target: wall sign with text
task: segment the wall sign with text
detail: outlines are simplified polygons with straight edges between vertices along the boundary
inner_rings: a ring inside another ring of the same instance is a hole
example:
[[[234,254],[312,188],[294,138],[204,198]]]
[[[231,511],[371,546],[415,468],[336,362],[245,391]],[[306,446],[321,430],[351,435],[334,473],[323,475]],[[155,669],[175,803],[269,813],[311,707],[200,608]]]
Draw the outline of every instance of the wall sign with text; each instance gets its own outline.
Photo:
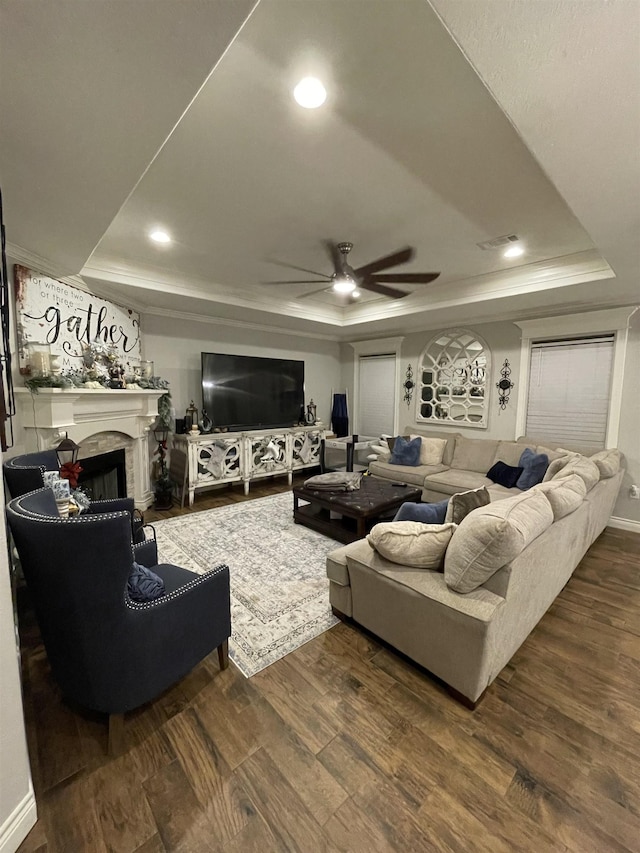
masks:
[[[83,361],[83,354],[92,343],[100,342],[113,351],[122,365],[139,365],[141,358],[140,329],[139,314],[70,285],[34,272],[16,263],[14,270],[19,365],[21,373],[29,373],[29,344],[49,344],[52,357],[56,357],[58,368],[64,372],[81,368]]]

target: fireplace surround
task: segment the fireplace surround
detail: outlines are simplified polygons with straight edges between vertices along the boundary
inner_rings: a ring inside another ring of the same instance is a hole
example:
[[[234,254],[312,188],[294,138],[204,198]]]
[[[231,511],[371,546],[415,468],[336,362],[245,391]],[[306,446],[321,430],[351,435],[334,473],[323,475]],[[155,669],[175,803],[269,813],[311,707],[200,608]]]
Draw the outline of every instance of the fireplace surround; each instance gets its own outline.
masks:
[[[144,510],[153,503],[150,474],[149,430],[157,417],[157,401],[166,392],[162,390],[59,389],[40,389],[35,394],[24,388],[17,388],[16,397],[24,430],[25,453],[54,448],[66,434],[80,446],[78,461],[119,450],[124,450],[126,486],[127,496],[134,498],[136,508]]]

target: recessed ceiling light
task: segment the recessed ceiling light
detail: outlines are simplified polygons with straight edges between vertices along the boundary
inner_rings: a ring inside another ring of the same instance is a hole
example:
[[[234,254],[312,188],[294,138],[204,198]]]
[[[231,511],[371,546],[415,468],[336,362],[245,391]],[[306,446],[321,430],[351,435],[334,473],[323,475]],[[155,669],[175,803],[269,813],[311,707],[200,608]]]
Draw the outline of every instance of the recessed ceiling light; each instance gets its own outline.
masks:
[[[157,243],[163,244],[167,244],[171,242],[171,238],[169,234],[162,230],[157,229],[153,231],[149,234],[150,239]]]
[[[505,250],[502,257],[509,258],[521,257],[524,253],[524,249],[522,246],[514,245]]]
[[[322,83],[317,78],[311,77],[306,77],[299,82],[294,89],[294,97],[298,104],[307,109],[313,109],[319,107],[325,102],[327,94],[326,90]]]

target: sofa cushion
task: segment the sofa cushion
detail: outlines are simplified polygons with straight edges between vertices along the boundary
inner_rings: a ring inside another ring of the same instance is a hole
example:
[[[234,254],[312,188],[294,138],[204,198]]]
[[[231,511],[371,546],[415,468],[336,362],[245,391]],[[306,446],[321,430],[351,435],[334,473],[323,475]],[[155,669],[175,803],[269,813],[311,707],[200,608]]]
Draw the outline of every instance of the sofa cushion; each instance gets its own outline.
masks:
[[[419,461],[419,465],[436,465],[441,463],[446,445],[446,440],[441,438],[435,438],[424,436],[419,436],[416,434],[411,434],[409,439],[421,438],[420,454]]]
[[[559,479],[571,476],[575,473],[584,480],[587,492],[591,490],[598,482],[600,478],[600,472],[596,463],[585,457],[580,455],[575,455],[568,464],[564,466],[554,475],[553,479]]]
[[[470,592],[482,584],[498,570],[519,555],[528,544],[536,538],[553,523],[553,511],[544,493],[534,489],[515,497],[497,501],[473,511],[461,522],[451,540],[445,556],[445,581],[450,588],[462,593]]]
[[[438,473],[427,475],[424,480],[424,489],[430,488],[444,495],[452,495],[463,491],[475,489],[491,485],[491,481],[483,474],[473,471],[463,470],[459,470],[451,468]]]
[[[496,451],[493,458],[492,465],[499,460],[511,466],[519,466],[521,457],[523,452],[523,444],[515,441],[499,441]],[[534,450],[533,444],[529,449]]]
[[[403,503],[393,519],[394,522],[399,521],[413,521],[420,522],[424,524],[441,524],[445,522],[445,517],[450,498],[442,501],[434,503],[427,503],[407,502]]]
[[[421,436],[414,439],[407,439],[402,436],[398,436],[395,441],[389,461],[390,464],[394,465],[415,466],[419,465],[421,442]]]
[[[451,467],[457,469],[472,471],[484,474],[492,465],[498,445],[498,440],[482,439],[469,439],[462,436],[457,436]]]
[[[533,491],[540,491],[545,494],[552,508],[555,521],[575,511],[585,498],[587,491],[584,480],[576,474],[553,480],[544,483],[540,483],[533,487]]]
[[[425,477],[431,474],[444,472],[448,470],[445,465],[431,466],[405,466],[391,465],[388,460],[384,461],[377,460],[369,462],[369,472],[374,476],[396,482],[401,482],[420,487],[424,485]]]
[[[549,457],[543,453],[539,454],[529,448],[525,448],[521,456],[518,465],[523,468],[523,472],[518,479],[516,483],[516,487],[522,490],[526,490],[542,482],[545,473],[549,465]]]
[[[492,465],[486,475],[488,479],[507,488],[515,487],[520,477],[523,473],[524,469],[519,466],[511,466],[502,461],[498,461]]]
[[[550,480],[573,460],[579,456],[579,454],[567,451],[562,453],[564,454],[551,461],[543,478],[543,482],[546,482]]]
[[[376,523],[366,538],[372,547],[386,559],[392,562],[408,566],[427,569],[441,569],[447,547],[456,528],[456,524],[426,524],[411,521]]]
[[[619,471],[621,463],[621,455],[619,450],[615,449],[606,449],[593,454],[590,458],[597,466],[599,470],[601,479],[607,479],[613,476]]]
[[[472,510],[489,504],[491,499],[487,488],[483,486],[477,489],[456,493],[448,500],[444,522],[448,522],[459,524]]]

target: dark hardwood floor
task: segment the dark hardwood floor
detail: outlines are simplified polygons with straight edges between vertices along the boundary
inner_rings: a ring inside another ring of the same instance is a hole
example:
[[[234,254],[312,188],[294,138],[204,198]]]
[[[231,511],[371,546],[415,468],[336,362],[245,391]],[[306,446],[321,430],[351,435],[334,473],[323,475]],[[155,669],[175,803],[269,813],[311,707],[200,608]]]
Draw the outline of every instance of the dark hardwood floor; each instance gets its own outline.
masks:
[[[25,712],[39,819],[19,853],[134,853],[222,851],[229,853],[433,851],[576,851],[640,851],[640,535],[608,529],[593,546],[557,600],[473,713],[454,702],[441,686],[403,658],[352,625],[340,624],[247,681],[233,666],[220,673],[215,652],[176,687],[125,719],[126,752],[117,758],[107,757],[105,719],[64,704],[53,681],[25,592],[20,597]],[[192,512],[245,498],[238,486],[198,496]],[[249,499],[285,490],[285,479],[252,483]],[[181,512],[147,513],[148,520]]]

